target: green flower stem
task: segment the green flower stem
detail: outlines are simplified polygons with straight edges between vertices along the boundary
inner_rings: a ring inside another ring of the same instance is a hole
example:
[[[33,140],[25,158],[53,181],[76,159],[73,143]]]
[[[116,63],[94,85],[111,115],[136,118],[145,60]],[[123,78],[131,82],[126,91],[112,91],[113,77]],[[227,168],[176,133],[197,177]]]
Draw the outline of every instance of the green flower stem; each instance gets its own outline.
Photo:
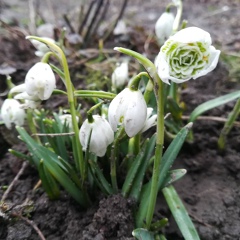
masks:
[[[155,84],[154,82],[154,89],[157,102],[157,133],[156,144],[155,155],[152,178],[151,189],[148,208],[146,219],[146,225],[148,229],[150,228],[155,208],[158,191],[158,184],[160,168],[162,157],[162,153],[164,141],[164,95],[163,93],[164,87],[163,83],[157,74],[154,75]]]
[[[177,94],[178,88],[177,84],[174,82],[172,82],[170,86],[170,95],[173,100],[177,103],[178,103],[178,98]]]
[[[144,98],[147,104],[148,104],[148,103],[150,99],[150,94],[152,93],[153,89],[153,84],[151,79],[150,78],[147,84],[144,94]],[[149,74],[148,77],[149,78]]]
[[[33,121],[34,117],[33,119],[32,109],[28,109],[27,112],[27,118],[28,126],[30,130],[31,133],[34,137],[37,142],[38,143],[42,145],[39,137],[37,134],[37,130],[35,125]]]
[[[129,88],[133,91],[137,91],[139,87],[139,83],[140,83],[142,77],[144,76],[149,78],[149,76],[147,72],[141,72],[132,79],[129,84]]]
[[[91,98],[96,97],[101,99],[105,99],[112,100],[116,95],[117,94],[102,91],[98,91],[84,90],[77,90],[74,92],[74,96],[77,97],[89,97]]]
[[[176,4],[177,8],[177,12],[173,25],[173,32],[174,32],[178,31],[179,25],[181,20],[183,8],[182,1],[180,0],[178,0],[178,3]]]
[[[124,127],[122,125],[118,131],[118,132],[112,145],[111,153],[110,166],[110,173],[112,185],[114,193],[117,193],[118,191],[117,177],[116,172],[116,167],[118,159],[118,149],[119,143],[125,133]]]
[[[149,75],[150,79],[152,79],[154,83],[154,90],[157,102],[157,129],[156,146],[154,164],[152,180],[150,198],[146,219],[146,223],[149,230],[151,223],[155,207],[158,190],[158,181],[162,156],[162,151],[164,140],[164,87],[163,83],[159,77],[155,65],[151,61],[142,55],[134,51],[120,47],[116,47],[113,49],[133,57],[139,61],[143,66]]]
[[[105,102],[101,102],[97,104],[92,107],[87,111],[87,115],[88,121],[89,123],[93,123],[94,121],[93,117],[92,116],[92,112],[103,104]]]
[[[140,150],[140,140],[141,138],[139,133],[133,137],[129,139],[128,154],[131,155],[132,155],[136,156]]]
[[[25,38],[28,39],[34,39],[41,42],[45,43],[53,53],[55,57],[59,60],[63,68],[64,75],[65,77],[67,94],[68,98],[68,102],[70,107],[70,111],[72,118],[73,132],[74,130],[75,134],[73,137],[73,151],[77,153],[77,156],[75,160],[76,165],[78,172],[79,170],[81,175],[82,181],[83,184],[85,180],[84,178],[85,174],[84,175],[85,168],[86,170],[85,164],[88,164],[84,161],[82,147],[80,143],[79,136],[79,129],[77,119],[76,108],[75,103],[76,105],[76,100],[74,94],[74,88],[71,81],[68,65],[66,57],[62,49],[55,44],[41,38],[32,36],[29,36]]]
[[[52,55],[56,55],[52,52],[50,51],[45,54],[44,55],[41,60],[41,62],[46,63],[48,63],[49,59]]]
[[[228,119],[225,124],[222,130],[218,140],[218,146],[220,150],[223,150],[225,147],[226,137],[232,128],[234,122],[240,113],[240,98],[239,98],[236,103],[233,110],[229,115]]]

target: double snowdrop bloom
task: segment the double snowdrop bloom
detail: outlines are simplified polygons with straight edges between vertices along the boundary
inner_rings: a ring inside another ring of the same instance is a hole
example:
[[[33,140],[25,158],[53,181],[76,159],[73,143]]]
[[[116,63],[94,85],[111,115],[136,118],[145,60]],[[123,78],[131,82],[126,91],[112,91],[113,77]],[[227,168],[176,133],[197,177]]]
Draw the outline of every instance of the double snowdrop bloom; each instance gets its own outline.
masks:
[[[109,122],[114,132],[117,131],[117,127],[119,124],[123,124],[127,135],[130,137],[132,137],[139,133],[143,128],[146,120],[147,114],[147,106],[143,96],[140,90],[133,90],[126,88],[118,94],[112,101],[109,106],[108,115]]]
[[[170,80],[176,83],[180,83],[203,76],[212,71],[216,66],[218,62],[220,51],[215,49],[212,45],[212,41],[209,33],[199,28],[195,27],[190,27],[179,31],[174,35],[169,38],[161,48],[155,62],[157,69],[159,75],[163,82],[169,84],[169,80]]]
[[[113,142],[114,138],[114,133],[112,129],[107,120],[98,115],[93,115],[93,122],[89,122],[88,118],[85,120],[80,129],[79,136],[81,144],[83,148],[83,151],[86,151],[88,146],[88,141],[89,143],[89,151],[95,154],[100,157],[104,156],[106,152],[108,145],[109,145]],[[89,140],[90,137],[90,141]]]
[[[127,83],[129,78],[128,75],[128,62],[124,62],[122,63],[118,66],[116,68],[112,74],[112,79],[111,77],[113,87],[114,87],[118,88],[123,86]]]
[[[168,12],[164,12],[159,18],[157,21],[155,25],[155,33],[157,37],[159,44],[161,44],[162,45],[170,36],[171,35],[173,30],[174,16],[172,13]]]
[[[6,99],[3,104],[1,108],[1,116],[4,123],[7,128],[10,129],[12,128],[12,124],[14,124],[18,126],[22,126],[24,124],[24,120],[26,115],[24,110],[21,107],[21,105],[17,100],[13,99]]]
[[[55,76],[51,68],[47,63],[39,62],[38,62],[29,70],[25,78],[25,83],[17,86],[11,89],[10,93],[19,93],[13,98],[18,99],[22,99],[26,100],[35,101],[37,106],[41,100],[45,100],[49,99],[53,91],[56,87],[56,81]],[[34,106],[35,105],[31,102],[32,103],[28,105],[30,106]]]

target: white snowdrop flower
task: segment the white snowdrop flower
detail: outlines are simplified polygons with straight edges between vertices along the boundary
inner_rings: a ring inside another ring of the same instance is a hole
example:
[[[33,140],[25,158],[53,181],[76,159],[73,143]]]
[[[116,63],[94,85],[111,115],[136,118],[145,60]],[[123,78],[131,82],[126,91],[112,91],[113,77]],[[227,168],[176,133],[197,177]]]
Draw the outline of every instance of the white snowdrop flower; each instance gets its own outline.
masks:
[[[89,143],[89,151],[95,154],[100,157],[104,156],[106,152],[108,145],[109,145],[113,142],[114,138],[114,133],[112,129],[107,120],[98,115],[94,115],[92,116],[94,121],[91,124],[88,119],[85,120],[80,129],[79,136],[81,144],[83,148],[83,151],[86,151],[88,143],[88,141]],[[91,137],[90,142],[89,141],[90,133]]]
[[[126,88],[118,94],[112,101],[109,106],[108,115],[109,122],[114,132],[117,131],[117,127],[119,124],[123,124],[126,132],[129,137],[132,137],[139,133],[144,126],[146,120],[147,114],[147,106],[143,96],[140,90],[134,91],[128,88]]]
[[[50,51],[47,45],[39,41],[32,39],[30,39],[31,42],[37,50],[36,52],[35,50],[35,55],[39,57],[45,56],[44,55],[44,54]],[[55,40],[51,38],[46,37],[42,37],[42,39],[46,40],[51,43],[55,44]]]
[[[153,109],[154,108],[147,108],[147,115],[146,120],[144,126],[141,131],[142,133],[146,131],[150,128],[156,125],[157,116],[156,114],[152,115]]]
[[[113,34],[116,35],[123,35],[127,34],[127,28],[125,22],[123,20],[119,20],[116,26],[113,31]]]
[[[175,19],[173,14],[169,12],[164,12],[159,18],[156,23],[155,26],[155,33],[157,37],[159,44],[161,44],[162,45],[170,36],[172,34],[173,28],[174,19]]]
[[[56,81],[55,76],[51,68],[47,63],[39,62],[38,62],[29,70],[26,76],[25,81],[25,85],[27,94],[31,96],[37,96],[39,99],[44,100],[49,99],[53,91],[56,87]]]
[[[118,65],[112,74],[112,78],[111,76],[112,81],[112,85],[117,88],[124,86],[128,81],[129,77],[128,74],[128,62],[122,62],[119,66]]]
[[[69,131],[73,131],[72,119],[72,115],[70,114],[62,114],[64,115],[59,115],[59,118],[62,124],[66,124],[68,126],[69,130]],[[76,119],[78,123],[79,119],[76,115]]]
[[[24,120],[26,115],[24,110],[21,107],[21,105],[17,100],[13,99],[6,99],[3,103],[2,107],[1,108],[1,116],[4,123],[8,129],[10,129],[12,128],[12,124],[14,124],[18,126],[22,126],[24,124]]]
[[[169,84],[169,80],[170,80],[176,83],[180,83],[203,76],[212,71],[217,65],[220,53],[220,50],[217,50],[211,45],[212,43],[211,37],[209,33],[199,28],[195,27],[190,27],[179,31],[174,35],[169,38],[161,48],[156,60],[156,65],[158,73],[163,82]]]

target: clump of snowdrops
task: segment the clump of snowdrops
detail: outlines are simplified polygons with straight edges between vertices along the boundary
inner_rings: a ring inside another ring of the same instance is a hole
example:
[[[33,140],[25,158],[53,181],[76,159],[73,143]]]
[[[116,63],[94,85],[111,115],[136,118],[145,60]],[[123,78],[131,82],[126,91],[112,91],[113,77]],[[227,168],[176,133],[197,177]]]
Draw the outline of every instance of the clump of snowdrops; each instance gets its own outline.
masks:
[[[221,52],[214,47],[209,33],[197,27],[184,28],[179,30],[182,8],[182,1],[174,1],[161,16],[156,25],[156,35],[161,46],[154,63],[139,53],[117,46],[115,50],[134,58],[142,65],[145,71],[138,73],[129,80],[128,71],[128,62],[121,63],[112,75],[112,81],[113,89],[122,89],[118,94],[108,91],[94,91],[74,88],[69,71],[67,60],[63,50],[55,42],[48,39],[31,36],[26,38],[36,43],[40,42],[44,49],[41,62],[36,63],[28,72],[23,84],[11,88],[8,99],[5,100],[1,108],[2,119],[8,129],[16,127],[22,141],[27,145],[30,155],[26,155],[20,152],[11,149],[12,154],[31,162],[38,169],[43,188],[51,199],[58,199],[61,185],[84,209],[91,205],[97,190],[109,195],[121,192],[124,197],[136,199],[137,207],[134,214],[136,229],[132,231],[134,236],[139,239],[165,239],[161,230],[169,221],[165,218],[153,222],[153,216],[158,193],[162,192],[184,238],[197,240],[199,237],[187,212],[172,183],[187,174],[185,169],[170,169],[191,129],[192,123],[206,108],[202,107],[195,109],[187,125],[182,127],[180,119],[182,111],[179,106],[178,85],[191,79],[197,79],[215,69]],[[66,95],[68,102],[68,109],[62,109],[57,113],[40,107],[42,100],[48,100],[53,94]],[[84,109],[80,112],[79,102],[88,97],[93,103],[91,109]],[[164,135],[170,128],[171,144],[164,150]],[[65,90],[56,89],[56,73],[64,84]],[[50,56],[56,58],[60,64],[60,69],[50,62]],[[178,9],[175,17],[169,12],[172,5]],[[165,115],[170,112],[173,120],[167,123]],[[22,127],[25,121],[28,126],[28,130]],[[207,103],[209,109],[217,105]],[[142,82],[145,82],[144,88]]]

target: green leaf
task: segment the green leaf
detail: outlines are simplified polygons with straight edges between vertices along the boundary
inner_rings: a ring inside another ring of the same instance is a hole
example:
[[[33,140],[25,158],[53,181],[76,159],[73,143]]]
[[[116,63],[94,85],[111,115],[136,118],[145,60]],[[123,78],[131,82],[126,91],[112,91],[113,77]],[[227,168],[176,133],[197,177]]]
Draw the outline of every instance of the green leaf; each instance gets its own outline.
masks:
[[[142,228],[138,228],[134,230],[133,229],[132,235],[139,240],[154,240],[154,235],[153,233],[148,231],[147,229]]]
[[[146,150],[144,155],[143,160],[141,164],[139,170],[138,168],[137,174],[133,182],[130,194],[129,193],[129,197],[131,197],[137,200],[138,202],[142,188],[144,177],[146,172],[149,165],[149,161],[152,155],[153,151],[155,147],[156,141],[156,135],[155,133],[147,144]]]
[[[47,169],[44,164],[44,160],[42,159],[40,162],[38,169],[40,178],[42,182],[42,185],[47,194],[50,199],[57,199],[59,197],[60,193],[58,185],[56,181]]]
[[[158,189],[161,190],[168,173],[180,150],[181,150],[183,143],[184,143],[189,131],[192,127],[192,123],[188,123],[185,127],[181,129],[175,138],[171,143],[165,152],[162,159],[159,175]],[[137,213],[136,220],[136,226],[139,227],[143,226],[147,211],[149,199],[149,197],[151,189],[151,181],[148,182],[148,183],[144,185],[141,195],[140,199],[141,199],[139,210]]]
[[[88,204],[86,198],[86,197],[82,192],[71,179],[69,172],[67,175],[67,170],[60,160],[59,162],[58,156],[53,152],[39,144],[34,141],[24,129],[20,127],[16,127],[16,128],[24,142],[26,143],[35,161],[35,165],[39,168],[40,163],[42,158],[43,160],[44,158],[44,164],[47,169],[56,180],[68,191],[73,198],[83,206],[86,207]]]
[[[92,167],[94,171],[93,170],[93,174],[96,173],[96,176],[98,181],[97,181],[100,185],[99,187],[105,192],[110,195],[111,193],[112,195],[114,191],[113,190],[109,182],[107,181],[99,167],[97,163],[93,161],[89,160],[90,167]]]
[[[177,170],[173,170],[169,171],[165,178],[163,183],[162,186],[165,187],[169,186],[169,185],[178,180],[182,178],[187,172],[185,169],[175,169]]]
[[[131,166],[128,171],[122,188],[122,193],[124,197],[128,197],[127,196],[132,186],[132,184],[136,175],[138,171],[140,166],[142,165],[144,158],[146,147],[149,140],[147,139],[144,144],[142,149],[135,158],[132,163]]]
[[[208,101],[200,105],[196,108],[194,110],[191,114],[190,117],[189,122],[194,122],[197,118],[200,115],[209,110],[227,103],[236,99],[240,97],[240,90],[225,95]]]
[[[200,240],[199,236],[189,216],[187,211],[184,206],[175,189],[172,185],[168,187],[167,187],[162,190],[164,196],[170,209],[173,216],[185,240]]]

